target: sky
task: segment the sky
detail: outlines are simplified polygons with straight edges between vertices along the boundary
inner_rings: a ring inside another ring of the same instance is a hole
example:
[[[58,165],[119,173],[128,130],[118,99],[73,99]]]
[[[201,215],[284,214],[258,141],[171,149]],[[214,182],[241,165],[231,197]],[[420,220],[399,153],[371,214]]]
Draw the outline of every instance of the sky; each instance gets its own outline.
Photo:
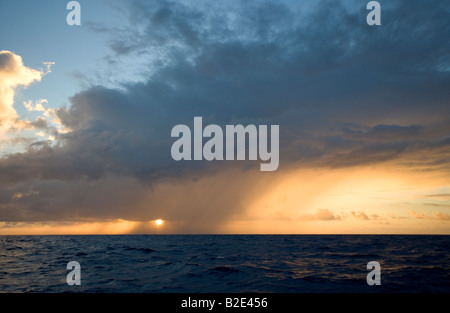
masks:
[[[0,234],[121,234],[125,233],[174,234],[450,234],[450,40],[450,3],[445,1],[403,0],[392,2],[381,1],[381,25],[368,26],[366,1],[278,1],[272,0],[260,1],[139,1],[101,0],[81,1],[81,25],[68,26],[66,1],[0,1]],[[279,125],[279,168],[275,171],[260,172],[260,161],[173,160],[171,129],[178,124],[193,125],[194,117],[202,117],[204,125]]]

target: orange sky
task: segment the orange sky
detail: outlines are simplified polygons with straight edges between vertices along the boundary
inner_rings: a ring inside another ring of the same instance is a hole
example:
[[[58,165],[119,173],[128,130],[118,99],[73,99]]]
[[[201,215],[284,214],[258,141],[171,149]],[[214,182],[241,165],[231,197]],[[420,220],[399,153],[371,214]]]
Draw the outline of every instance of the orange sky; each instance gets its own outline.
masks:
[[[249,189],[249,197],[242,200],[242,210],[238,210],[216,225],[213,231],[206,229],[206,233],[262,234],[266,233],[281,234],[442,234],[450,234],[450,187],[445,176],[434,172],[424,172],[401,169],[393,170],[390,166],[380,166],[345,169],[301,169],[281,172],[274,178],[263,180],[253,189]],[[83,222],[50,222],[18,223],[13,226],[5,223],[0,224],[0,234],[82,234],[177,233],[184,222],[164,213],[162,208],[158,217],[165,219],[162,225],[155,225],[156,218],[144,222],[120,219],[81,221]],[[201,197],[201,189],[213,181],[223,181],[229,179],[228,175],[218,174],[216,176],[196,182],[196,189],[189,185],[161,185],[155,190],[163,196],[167,192],[181,194],[200,192],[196,197]],[[207,218],[214,218],[213,211],[210,216],[203,217],[199,216],[199,222],[207,224]],[[151,192],[148,197],[154,196]],[[176,205],[181,205],[179,200]]]

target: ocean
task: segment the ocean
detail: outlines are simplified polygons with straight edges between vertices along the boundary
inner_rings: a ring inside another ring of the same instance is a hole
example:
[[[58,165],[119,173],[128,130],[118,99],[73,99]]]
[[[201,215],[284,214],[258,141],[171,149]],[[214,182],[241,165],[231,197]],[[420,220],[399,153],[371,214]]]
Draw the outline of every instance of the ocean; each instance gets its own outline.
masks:
[[[371,293],[450,293],[450,236],[430,235],[60,235],[45,236],[0,236],[0,292],[13,293],[33,292],[42,293],[82,292],[95,293]],[[66,279],[71,270],[66,268],[71,260],[80,264],[80,285],[69,285]],[[371,271],[366,265],[374,260],[380,264],[379,285],[368,285],[366,278]]]

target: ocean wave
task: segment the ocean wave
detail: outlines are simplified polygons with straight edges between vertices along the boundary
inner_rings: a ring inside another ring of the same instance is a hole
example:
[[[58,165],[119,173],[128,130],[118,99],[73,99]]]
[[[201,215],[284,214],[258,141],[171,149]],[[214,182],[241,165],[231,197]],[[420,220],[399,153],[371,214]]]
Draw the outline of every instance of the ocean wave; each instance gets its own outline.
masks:
[[[442,292],[450,292],[450,260],[448,256],[450,236],[358,236],[354,235],[344,236],[321,235],[251,236],[242,235],[229,236],[138,235],[134,236],[0,236],[0,292],[107,292]],[[70,272],[66,268],[68,261],[78,261],[81,265],[81,285],[76,289],[66,283],[66,275]],[[369,261],[378,261],[381,266],[381,286],[368,286],[366,282],[367,271],[366,266]]]

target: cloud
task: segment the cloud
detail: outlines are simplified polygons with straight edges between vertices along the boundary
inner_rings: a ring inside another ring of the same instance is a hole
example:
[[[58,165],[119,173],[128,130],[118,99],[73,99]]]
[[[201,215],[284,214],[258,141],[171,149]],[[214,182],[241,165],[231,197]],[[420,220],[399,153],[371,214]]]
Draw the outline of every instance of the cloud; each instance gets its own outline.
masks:
[[[423,213],[418,213],[412,210],[409,211],[409,212],[414,218],[424,220],[432,220],[449,221],[450,219],[450,215],[442,212],[436,211],[432,213],[434,215],[429,215],[429,214],[425,212]]]
[[[36,141],[29,144],[27,151],[0,158],[0,217],[6,221],[90,218],[122,218],[146,221],[164,214],[198,230],[211,229],[227,219],[232,213],[243,209],[257,177],[260,162],[174,162],[170,156],[170,129],[177,124],[192,125],[194,116],[202,116],[205,124],[280,124],[280,171],[301,167],[350,167],[384,163],[427,171],[450,172],[450,109],[448,105],[450,78],[448,53],[450,42],[442,39],[450,35],[447,13],[450,5],[441,1],[432,6],[419,1],[400,1],[387,6],[382,14],[398,18],[386,20],[381,28],[370,28],[361,17],[366,10],[361,3],[354,11],[335,1],[323,1],[320,6],[307,5],[293,9],[286,4],[272,1],[242,2],[232,4],[212,3],[194,6],[177,2],[155,1],[150,5],[143,1],[134,1],[123,8],[130,16],[130,26],[110,31],[100,25],[91,25],[91,29],[101,32],[110,48],[109,59],[120,65],[139,64],[142,81],[123,83],[119,88],[91,85],[69,98],[70,105],[49,111],[44,100],[25,103],[26,108],[54,119],[66,131],[55,133],[56,142]],[[2,112],[0,122],[14,124],[18,118],[13,106],[14,88],[40,80],[44,72],[25,68],[20,57],[10,52],[2,52],[0,60]],[[299,216],[304,220],[340,220],[344,218],[327,209],[318,209],[316,213]],[[354,211],[353,218],[377,221],[382,217]],[[36,120],[32,126],[40,130],[46,127],[44,120]],[[78,73],[85,83],[92,81],[87,73]],[[404,14],[414,9],[415,15]]]
[[[31,100],[26,101],[23,103],[27,111],[32,112],[41,112],[42,116],[38,116],[34,122],[27,122],[34,128],[42,129],[42,133],[46,135],[50,134],[52,137],[57,137],[59,133],[65,133],[71,130],[67,127],[63,126],[63,125],[57,115],[58,109],[54,108],[44,107],[48,105],[48,100],[44,99],[41,99],[34,101],[34,107],[33,105],[33,101]]]
[[[39,99],[33,108],[31,100],[23,103],[28,111],[33,111],[42,112],[43,116],[39,116],[33,121],[31,121],[21,118],[14,107],[14,96],[19,87],[25,88],[35,82],[39,82],[43,76],[51,72],[51,67],[55,62],[44,62],[45,70],[37,70],[24,66],[21,56],[9,51],[4,50],[0,52],[0,144],[2,144],[2,149],[5,154],[18,150],[22,143],[27,143],[32,144],[33,136],[26,138],[17,134],[22,130],[28,130],[39,129],[36,135],[43,137],[49,135],[49,138],[56,138],[58,130],[47,123],[47,119],[52,118],[56,122],[51,108],[45,109],[43,106],[49,102],[45,99]],[[26,140],[15,140],[16,135]],[[10,144],[17,143],[14,145]]]
[[[388,218],[381,216],[377,214],[372,214],[368,216],[363,212],[361,211],[357,212],[351,212],[351,213],[354,217],[358,219],[372,221],[372,223],[387,225],[391,223],[388,221]],[[402,218],[398,218],[394,216],[391,216],[391,219],[397,220]]]
[[[412,210],[409,211],[412,216],[417,219],[431,219],[432,217],[425,213],[421,214],[422,213],[418,213]]]
[[[36,111],[45,112],[46,110],[43,105],[44,104],[48,104],[48,101],[46,99],[42,99],[35,101],[34,107],[32,104],[33,101],[29,100],[30,101],[25,101],[24,104],[25,108],[29,111]]]
[[[33,180],[22,182],[8,188],[0,187],[0,212],[2,212],[2,221],[12,222],[17,221],[33,222],[46,221],[83,221],[114,220],[119,217],[129,221],[144,222],[136,232],[154,231],[145,222],[161,218],[167,221],[168,228],[161,230],[178,233],[214,233],[223,222],[232,216],[243,211],[251,199],[259,194],[260,190],[269,179],[258,173],[247,172],[245,176],[235,170],[231,170],[200,177],[186,177],[181,180],[164,182],[149,188],[136,179],[130,177],[106,176],[99,179],[86,181],[80,180],[67,181],[53,180]],[[239,180],[235,179],[239,174]],[[242,190],[247,191],[243,195]]]
[[[432,203],[428,202],[430,203],[424,203],[424,205],[438,207],[450,207],[450,204],[446,204]]]
[[[310,215],[304,215],[299,219],[304,220],[339,220],[337,221],[344,220],[348,220],[352,218],[359,220],[366,221],[370,221],[374,223],[383,224],[390,224],[388,218],[381,216],[377,214],[372,214],[368,215],[363,211],[350,211],[350,215],[346,214],[345,212],[338,215],[327,209],[318,209],[316,214]],[[391,216],[392,219],[402,219],[394,217],[396,216]]]
[[[350,212],[352,216],[358,219],[363,220],[369,220],[369,218],[365,213],[361,211],[355,212],[356,211],[352,211]]]
[[[15,88],[21,86],[25,87],[36,81],[40,81],[44,73],[40,71],[29,68],[24,65],[21,57],[9,51],[3,50],[0,53],[0,130],[4,131],[13,128],[19,128],[24,127],[26,123],[20,120],[18,115],[14,107],[14,98]]]
[[[445,221],[450,221],[450,215],[442,212],[433,212],[433,214],[435,218],[435,219]]]
[[[422,196],[420,197],[423,198],[429,198],[439,200],[450,200],[450,194],[448,193],[442,193],[438,194],[430,194]]]
[[[307,214],[299,216],[298,220],[309,221],[313,221],[317,220],[326,221],[341,220],[341,217],[330,210],[328,209],[317,209],[315,214]]]

